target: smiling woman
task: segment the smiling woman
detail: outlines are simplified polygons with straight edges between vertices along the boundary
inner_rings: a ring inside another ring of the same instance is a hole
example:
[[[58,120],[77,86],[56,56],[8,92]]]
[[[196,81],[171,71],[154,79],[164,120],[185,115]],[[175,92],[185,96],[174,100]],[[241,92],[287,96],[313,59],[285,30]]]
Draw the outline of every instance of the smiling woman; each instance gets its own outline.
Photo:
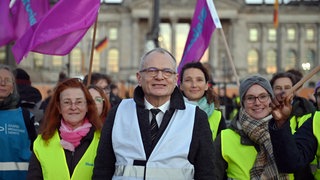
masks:
[[[93,166],[78,166],[79,162],[84,161],[89,164],[93,164],[99,139],[102,122],[100,121],[94,101],[86,87],[83,84],[80,79],[72,78],[61,82],[57,85],[45,114],[43,125],[40,130],[40,134],[34,143],[34,152],[31,157],[27,179],[33,180],[38,178],[45,179],[90,179],[91,177]],[[46,155],[50,153],[50,158]],[[61,173],[56,174],[57,170]]]
[[[31,155],[32,145],[33,142],[36,137],[36,133],[34,125],[34,120],[29,111],[21,108],[19,104],[19,95],[17,89],[14,75],[12,69],[8,66],[4,65],[0,65],[0,147],[1,145],[0,152],[1,156],[0,161],[0,179],[25,179],[28,168],[28,162]]]
[[[268,129],[268,122],[272,119],[270,103],[271,105],[271,99],[275,97],[271,86],[268,80],[260,75],[254,75],[246,78],[242,81],[239,88],[239,92],[241,104],[241,108],[236,118],[232,121],[229,129],[222,130],[220,135],[216,139],[214,143],[215,161],[214,161],[215,172],[217,179],[224,179],[224,177],[232,179],[260,179],[264,177],[267,179],[289,179],[289,175],[287,174],[280,173],[274,158],[270,136]],[[233,150],[237,148],[237,152]]]

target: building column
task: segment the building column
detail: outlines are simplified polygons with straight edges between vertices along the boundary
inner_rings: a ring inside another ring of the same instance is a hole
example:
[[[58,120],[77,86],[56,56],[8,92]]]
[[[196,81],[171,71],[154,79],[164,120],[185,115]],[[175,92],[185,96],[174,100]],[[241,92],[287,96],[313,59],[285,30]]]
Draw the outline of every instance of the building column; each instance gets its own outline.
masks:
[[[100,53],[99,54],[95,52],[96,56],[99,56],[98,61],[99,59],[100,72],[105,73],[107,72],[107,68],[105,67],[107,67],[106,60],[107,52],[106,54],[107,49],[106,49]],[[109,37],[108,29],[107,25],[104,23],[102,24],[101,25],[98,30],[99,35],[97,37],[99,38],[96,38],[96,43],[94,44],[98,44],[102,39],[106,37],[109,38],[108,35]]]
[[[130,61],[130,66],[132,70],[132,71],[136,71],[135,70],[140,67],[139,66],[140,58],[139,60],[140,52],[140,43],[135,43],[135,45],[131,48],[133,48],[132,52],[132,56],[130,57],[134,58]],[[132,36],[134,40],[132,41],[135,42],[140,42],[139,39],[141,36],[139,32],[140,32],[139,24],[139,20],[138,18],[134,18],[133,21],[133,36]],[[134,72],[130,72],[132,73],[130,74],[134,74]]]
[[[285,58],[285,53],[283,56],[282,49],[282,43],[284,38],[282,36],[282,26],[283,28],[282,24],[279,23],[276,34],[277,34],[277,39],[276,37],[277,45],[276,58],[277,72],[282,71],[282,67],[283,61],[284,61],[286,57]]]
[[[178,20],[176,17],[170,17],[171,33],[171,52],[174,57],[176,57],[176,28]]]
[[[303,34],[304,26],[299,23],[297,25],[297,37],[298,46],[296,59],[296,63],[295,68],[299,70],[301,69],[302,62],[306,61],[305,60],[305,57],[303,53],[304,52],[306,51],[303,49],[304,45],[304,41]]]
[[[267,63],[266,62],[267,56],[266,55],[265,45],[267,41],[268,35],[268,27],[261,23],[258,24],[259,30],[260,33],[261,31],[260,42],[260,47],[258,51],[258,73],[265,74],[266,74],[266,68],[265,68]]]
[[[316,26],[316,30],[315,28],[316,34],[316,41],[317,39],[316,47],[315,58],[315,62],[316,64],[314,65],[320,65],[320,53],[319,55],[320,51],[320,23],[317,23]]]

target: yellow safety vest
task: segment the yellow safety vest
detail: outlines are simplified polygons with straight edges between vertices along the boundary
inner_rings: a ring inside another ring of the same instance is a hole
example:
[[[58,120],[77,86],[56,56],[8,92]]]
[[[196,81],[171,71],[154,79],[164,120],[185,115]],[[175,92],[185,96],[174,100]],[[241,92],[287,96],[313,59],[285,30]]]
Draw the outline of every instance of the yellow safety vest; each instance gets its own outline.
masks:
[[[319,144],[320,140],[320,111],[316,111],[313,118],[313,133],[317,140],[318,144],[318,145],[316,153],[316,160],[313,161],[312,164],[317,167],[315,172],[314,173],[314,178],[316,179],[320,179],[320,142]]]
[[[86,151],[76,166],[72,175],[71,178],[65,156],[64,150],[60,144],[60,138],[58,132],[56,131],[53,137],[47,142],[42,139],[41,135],[38,135],[37,139],[34,142],[34,152],[41,165],[43,175],[44,179],[49,180],[54,180],[58,179],[63,180],[91,180],[94,165],[94,161],[98,144],[100,137],[100,131],[96,131],[94,134],[94,138]]]
[[[250,179],[250,170],[253,166],[257,155],[257,152],[254,146],[248,145],[242,145],[241,142],[241,138],[239,134],[230,129],[226,129],[221,131],[221,150],[223,159],[228,163],[228,166],[226,170],[227,176],[228,178],[235,179]]]
[[[296,129],[300,128],[306,120],[308,120],[312,115],[312,113],[308,113],[310,114],[306,114],[300,117],[293,116],[290,120],[290,125],[292,134],[294,134],[296,131]],[[317,169],[316,171],[318,171],[318,169],[317,168],[313,168],[317,166],[317,158],[315,158],[311,163],[311,169]]]
[[[290,120],[290,125],[292,133],[293,134],[295,133],[297,128],[300,128],[303,123],[312,116],[312,113],[308,113],[310,114],[306,114],[300,117],[293,116]]]
[[[217,110],[214,110],[213,112],[208,119],[211,131],[212,131],[212,138],[214,141],[217,135],[218,130],[221,119],[221,115],[222,115],[221,111]]]

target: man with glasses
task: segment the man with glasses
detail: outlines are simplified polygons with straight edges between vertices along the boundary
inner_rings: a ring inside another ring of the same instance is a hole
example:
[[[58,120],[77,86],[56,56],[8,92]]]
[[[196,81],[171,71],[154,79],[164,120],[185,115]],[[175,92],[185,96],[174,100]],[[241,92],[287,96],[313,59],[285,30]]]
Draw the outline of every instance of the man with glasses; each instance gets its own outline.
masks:
[[[93,179],[133,179],[213,179],[213,156],[212,137],[206,114],[196,106],[189,104],[185,104],[181,93],[176,85],[178,78],[176,71],[177,66],[175,58],[167,51],[161,48],[157,48],[148,52],[141,58],[140,69],[137,74],[138,85],[135,90],[133,99],[125,99],[110,111],[103,128],[94,168]]]

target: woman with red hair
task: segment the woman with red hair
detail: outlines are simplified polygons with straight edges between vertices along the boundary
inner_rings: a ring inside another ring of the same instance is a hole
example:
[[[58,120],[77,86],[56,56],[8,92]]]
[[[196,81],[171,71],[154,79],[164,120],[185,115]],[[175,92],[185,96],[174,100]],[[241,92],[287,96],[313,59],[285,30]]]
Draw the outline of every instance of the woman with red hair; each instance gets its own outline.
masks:
[[[91,179],[94,160],[98,143],[100,136],[100,131],[103,123],[100,121],[95,103],[87,88],[83,84],[80,79],[72,78],[59,83],[56,88],[52,97],[49,103],[48,109],[45,114],[44,121],[40,130],[40,134],[34,142],[33,154],[30,160],[27,179]]]

